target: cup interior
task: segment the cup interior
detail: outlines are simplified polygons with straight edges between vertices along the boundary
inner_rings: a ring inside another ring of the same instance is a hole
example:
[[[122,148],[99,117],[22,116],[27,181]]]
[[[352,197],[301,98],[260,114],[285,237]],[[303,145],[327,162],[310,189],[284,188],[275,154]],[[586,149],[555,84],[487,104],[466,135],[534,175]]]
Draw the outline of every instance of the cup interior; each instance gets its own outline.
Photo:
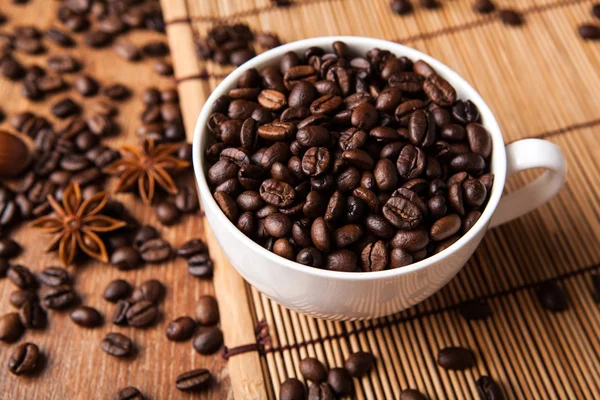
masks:
[[[455,72],[444,64],[430,56],[412,48],[385,40],[351,36],[330,36],[307,39],[286,44],[258,55],[236,69],[220,83],[208,98],[198,118],[193,137],[193,165],[205,211],[215,213],[219,224],[224,224],[235,239],[259,253],[266,259],[285,268],[289,268],[313,275],[344,280],[361,280],[378,279],[400,275],[422,269],[450,255],[469,241],[482,229],[486,229],[502,195],[506,177],[506,155],[504,141],[498,124],[491,110],[474,88]],[[208,165],[204,157],[207,146],[214,143],[214,139],[205,127],[211,112],[212,105],[217,98],[236,87],[238,79],[245,70],[252,68],[261,69],[278,64],[282,56],[290,50],[302,55],[307,48],[314,46],[330,49],[335,40],[345,42],[354,53],[363,56],[369,49],[376,48],[389,51],[398,56],[405,56],[414,61],[421,59],[429,64],[456,89],[459,100],[470,100],[478,107],[481,117],[481,122],[491,135],[493,143],[490,169],[494,176],[494,181],[488,202],[481,216],[471,229],[456,242],[441,252],[417,262],[401,268],[372,272],[349,273],[308,267],[286,259],[269,251],[243,234],[223,213],[214,199],[207,183],[206,176]]]

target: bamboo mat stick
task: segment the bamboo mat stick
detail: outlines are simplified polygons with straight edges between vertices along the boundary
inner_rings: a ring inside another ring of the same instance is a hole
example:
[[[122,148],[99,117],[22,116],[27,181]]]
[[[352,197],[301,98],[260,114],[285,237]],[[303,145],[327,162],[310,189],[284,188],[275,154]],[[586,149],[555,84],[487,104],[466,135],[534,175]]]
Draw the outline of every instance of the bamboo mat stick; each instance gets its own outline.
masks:
[[[221,326],[223,330],[226,346],[233,347],[256,342],[254,324],[244,281],[232,267],[222,251],[205,218],[203,226],[211,256],[215,265],[214,276],[214,284],[221,315]],[[229,358],[228,366],[234,397],[241,399],[258,399],[267,397],[259,355],[255,352],[249,352]],[[176,78],[194,76],[200,72],[194,50],[193,36],[189,24],[169,24],[167,30],[172,56],[176,61],[174,66]],[[199,79],[182,82],[178,85],[180,100],[188,141],[192,140],[196,119],[203,105],[203,100],[208,94],[204,84]],[[185,0],[162,0],[165,21],[189,18]]]

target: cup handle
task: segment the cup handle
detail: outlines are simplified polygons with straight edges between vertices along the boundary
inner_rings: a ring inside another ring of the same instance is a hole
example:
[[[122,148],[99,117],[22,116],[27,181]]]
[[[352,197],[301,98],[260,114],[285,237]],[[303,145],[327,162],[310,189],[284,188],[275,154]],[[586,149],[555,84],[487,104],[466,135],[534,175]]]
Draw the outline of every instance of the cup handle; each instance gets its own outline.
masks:
[[[545,203],[555,196],[562,187],[566,179],[567,167],[562,152],[558,146],[548,141],[539,139],[524,139],[511,144],[506,147],[507,163],[507,179],[518,172],[533,168],[544,168],[548,170],[533,182],[513,193],[502,197],[490,223],[490,228],[497,226],[519,217],[531,211]]]

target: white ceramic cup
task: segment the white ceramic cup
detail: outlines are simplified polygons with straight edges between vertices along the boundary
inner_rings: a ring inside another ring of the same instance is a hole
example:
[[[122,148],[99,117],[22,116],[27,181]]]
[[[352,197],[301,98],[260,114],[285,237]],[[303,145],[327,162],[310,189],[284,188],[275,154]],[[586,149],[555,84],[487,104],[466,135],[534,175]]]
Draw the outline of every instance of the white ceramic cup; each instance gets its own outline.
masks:
[[[286,44],[259,55],[236,69],[219,84],[208,99],[198,118],[193,139],[193,162],[201,201],[212,230],[226,255],[243,278],[265,295],[288,308],[320,318],[343,320],[375,318],[395,313],[422,301],[440,289],[462,268],[478,246],[488,228],[496,226],[523,215],[548,201],[561,189],[566,177],[566,165],[559,147],[550,142],[537,139],[520,140],[505,147],[501,132],[492,112],[477,92],[460,76],[438,60],[411,48],[395,43],[377,39],[350,37],[319,37]],[[460,99],[469,99],[478,106],[483,124],[494,139],[491,160],[491,171],[495,176],[488,203],[476,224],[455,243],[440,253],[405,267],[377,272],[340,272],[308,267],[280,257],[262,247],[243,234],[225,216],[213,198],[206,179],[207,164],[204,158],[207,145],[214,141],[205,125],[211,113],[211,105],[219,97],[235,87],[239,76],[250,67],[260,69],[277,64],[286,52],[293,51],[301,55],[308,47],[317,46],[329,49],[334,41],[344,41],[358,56],[373,48],[388,50],[397,56],[406,56],[415,61],[421,59],[428,63],[455,88]],[[546,168],[545,172],[534,182],[507,196],[502,196],[507,177],[529,168]]]

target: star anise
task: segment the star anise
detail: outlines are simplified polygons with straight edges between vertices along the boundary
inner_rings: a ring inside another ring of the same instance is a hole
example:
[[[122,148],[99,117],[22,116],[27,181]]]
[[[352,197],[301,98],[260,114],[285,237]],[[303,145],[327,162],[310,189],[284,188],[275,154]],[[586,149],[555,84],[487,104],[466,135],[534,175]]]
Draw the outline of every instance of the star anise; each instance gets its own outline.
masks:
[[[150,204],[154,196],[156,183],[170,194],[174,195],[178,193],[178,189],[170,173],[188,167],[189,163],[172,155],[180,148],[181,144],[166,144],[156,145],[152,139],[146,139],[140,149],[127,145],[122,146],[120,150],[122,158],[104,168],[105,173],[119,176],[119,181],[115,190],[119,192],[128,190],[137,182],[139,194],[144,203]]]
[[[125,222],[100,214],[107,202],[109,196],[104,192],[99,192],[83,202],[80,188],[77,183],[72,183],[65,191],[63,195],[62,206],[52,195],[48,195],[48,201],[55,214],[41,217],[31,223],[32,227],[46,233],[55,234],[46,251],[54,250],[58,244],[59,257],[65,266],[71,265],[79,249],[91,257],[103,262],[108,263],[108,257],[105,245],[97,233],[109,232],[125,226]]]

